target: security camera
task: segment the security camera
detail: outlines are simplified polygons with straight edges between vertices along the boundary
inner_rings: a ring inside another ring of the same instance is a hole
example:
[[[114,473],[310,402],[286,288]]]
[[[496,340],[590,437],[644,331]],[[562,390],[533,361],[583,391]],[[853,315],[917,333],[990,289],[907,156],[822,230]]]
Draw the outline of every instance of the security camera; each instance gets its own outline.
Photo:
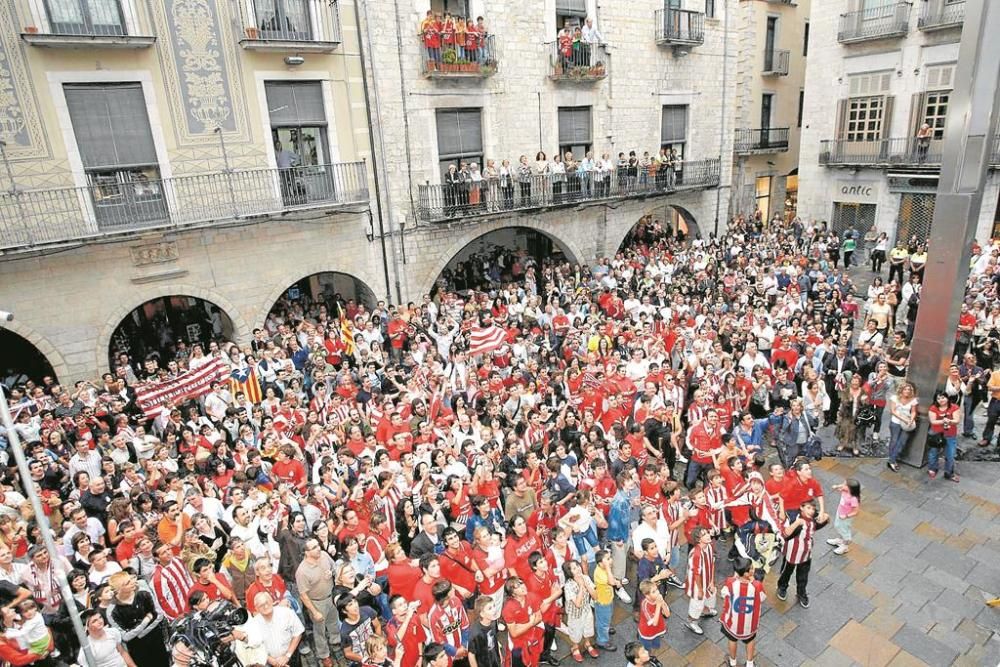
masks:
[[[6,311],[0,310],[0,321],[4,322],[8,322],[13,321],[14,317],[13,313]]]
[[[297,55],[289,55],[284,58],[284,63],[289,66],[298,66],[303,65],[305,61],[304,57]]]

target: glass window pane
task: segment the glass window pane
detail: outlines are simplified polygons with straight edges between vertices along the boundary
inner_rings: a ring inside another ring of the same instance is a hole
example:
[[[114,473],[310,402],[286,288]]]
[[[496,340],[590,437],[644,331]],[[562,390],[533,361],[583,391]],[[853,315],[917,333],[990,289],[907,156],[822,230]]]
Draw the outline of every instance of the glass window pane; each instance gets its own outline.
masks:
[[[80,24],[84,24],[84,17],[81,4],[79,0],[47,0],[47,5],[50,19],[52,23]]]

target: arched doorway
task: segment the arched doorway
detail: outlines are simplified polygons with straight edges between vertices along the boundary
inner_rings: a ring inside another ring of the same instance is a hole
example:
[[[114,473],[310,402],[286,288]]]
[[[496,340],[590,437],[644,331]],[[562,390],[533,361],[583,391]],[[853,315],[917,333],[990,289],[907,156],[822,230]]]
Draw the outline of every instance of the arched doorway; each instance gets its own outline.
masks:
[[[32,343],[20,335],[6,328],[0,327],[0,382],[9,389],[30,380],[42,386],[44,378],[50,378],[54,381],[58,381],[52,365],[46,356]]]
[[[651,245],[663,239],[670,238],[682,241],[701,238],[701,231],[695,218],[687,209],[674,205],[666,204],[643,215],[627,233],[618,247],[617,252],[643,245]]]
[[[538,265],[576,260],[570,250],[558,239],[536,229],[528,227],[505,227],[486,233],[472,240],[451,257],[435,281],[434,290],[444,289],[448,291],[484,290],[502,283],[520,279],[526,263],[530,261]]]
[[[313,274],[302,278],[286,288],[271,306],[266,323],[269,328],[281,323],[304,319],[316,320],[324,310],[332,319],[339,316],[339,307],[343,307],[344,314],[352,316],[358,305],[364,305],[370,312],[377,302],[377,298],[373,290],[364,282],[347,273],[328,271]]]
[[[214,303],[200,298],[184,295],[169,295],[149,300],[132,310],[116,327],[111,337],[108,351],[110,368],[116,367],[119,355],[127,354],[133,366],[152,356],[158,357],[162,365],[191,349],[193,344],[200,344],[206,351],[211,341],[228,341],[234,338],[234,325],[229,315]]]

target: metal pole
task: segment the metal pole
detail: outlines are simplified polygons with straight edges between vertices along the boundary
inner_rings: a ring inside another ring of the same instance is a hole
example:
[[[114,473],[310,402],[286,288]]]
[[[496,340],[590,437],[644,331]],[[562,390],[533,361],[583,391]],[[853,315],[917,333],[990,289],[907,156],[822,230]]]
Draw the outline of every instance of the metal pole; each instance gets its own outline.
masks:
[[[723,0],[724,18],[723,68],[722,91],[720,103],[720,129],[719,156],[720,182],[716,189],[716,198],[714,224],[714,233],[717,238],[719,234],[721,199],[721,193],[722,185],[721,180],[722,162],[724,158],[724,152],[726,136],[726,121],[728,90],[729,41],[730,37],[730,9],[728,0]]]
[[[54,577],[58,583],[64,606],[68,612],[75,632],[80,642],[84,655],[89,667],[98,667],[94,656],[79,613],[73,601],[73,595],[65,571],[62,576],[56,576],[57,563],[61,557],[53,539],[52,528],[44,512],[30,475],[29,467],[11,416],[4,386],[0,384],[0,418],[6,430],[9,447],[13,453],[25,493],[31,504],[45,547],[49,554]],[[72,656],[66,656],[68,662],[76,658]]]
[[[941,385],[951,362],[960,307],[965,297],[972,242],[976,232],[997,121],[996,111],[1000,105],[1000,43],[1000,4],[992,0],[968,0],[957,67],[944,136],[941,171],[929,241],[929,255],[911,349],[909,378],[917,387],[921,413],[925,415],[934,394]],[[909,465],[921,466],[925,460],[927,418],[920,423],[902,460]]]
[[[238,212],[232,180],[232,170],[230,166],[221,125],[217,125],[214,131],[219,137],[221,151],[224,162],[224,172],[226,180],[229,197],[234,218],[238,216]]]

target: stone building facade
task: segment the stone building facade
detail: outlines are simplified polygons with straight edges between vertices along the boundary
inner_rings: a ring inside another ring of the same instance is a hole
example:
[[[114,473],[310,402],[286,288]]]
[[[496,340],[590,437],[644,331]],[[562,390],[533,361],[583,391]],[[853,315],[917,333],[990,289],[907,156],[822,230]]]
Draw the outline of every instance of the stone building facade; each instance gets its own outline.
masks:
[[[938,0],[916,3],[840,0],[813,3],[800,162],[799,214],[810,219],[827,221],[839,232],[851,225],[863,232],[872,227],[894,239],[926,238],[932,220],[940,165],[942,136],[964,19],[965,1]],[[997,234],[1000,151],[995,146],[976,236],[981,242]],[[926,141],[919,140],[917,134],[926,122],[930,131]]]

